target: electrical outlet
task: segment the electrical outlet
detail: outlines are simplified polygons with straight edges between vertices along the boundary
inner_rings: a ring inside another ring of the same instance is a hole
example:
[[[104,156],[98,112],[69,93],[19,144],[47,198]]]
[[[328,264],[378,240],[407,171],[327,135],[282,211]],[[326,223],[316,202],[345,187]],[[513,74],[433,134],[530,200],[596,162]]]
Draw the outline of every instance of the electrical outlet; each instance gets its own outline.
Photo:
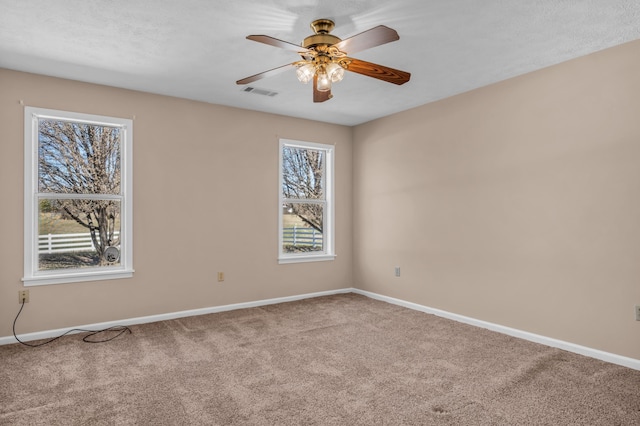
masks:
[[[218,272],[218,275],[217,276],[218,282],[223,282],[224,280],[224,272]]]
[[[400,267],[398,266],[399,267],[395,267],[395,275],[396,277],[400,277],[401,273],[400,272]]]
[[[19,298],[18,303],[22,304],[23,303],[28,303],[29,301],[29,290],[22,290],[18,292],[19,294]]]
[[[635,317],[636,321],[640,321],[640,305],[635,305]]]

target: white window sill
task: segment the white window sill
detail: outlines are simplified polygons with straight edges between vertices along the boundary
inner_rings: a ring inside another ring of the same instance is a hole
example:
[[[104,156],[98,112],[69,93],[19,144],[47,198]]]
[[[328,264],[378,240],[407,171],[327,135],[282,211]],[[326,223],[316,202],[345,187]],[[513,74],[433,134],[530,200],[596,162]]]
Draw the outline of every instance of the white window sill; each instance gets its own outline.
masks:
[[[73,273],[55,274],[50,273],[48,274],[37,275],[32,277],[24,277],[22,280],[25,286],[31,286],[48,285],[81,282],[104,280],[129,278],[133,277],[134,269],[119,269],[117,270],[107,271],[103,270],[99,271],[85,271]]]
[[[293,255],[279,258],[278,261],[279,264],[300,263],[308,262],[327,261],[331,261],[335,259],[336,255],[330,254],[324,254],[320,255]]]

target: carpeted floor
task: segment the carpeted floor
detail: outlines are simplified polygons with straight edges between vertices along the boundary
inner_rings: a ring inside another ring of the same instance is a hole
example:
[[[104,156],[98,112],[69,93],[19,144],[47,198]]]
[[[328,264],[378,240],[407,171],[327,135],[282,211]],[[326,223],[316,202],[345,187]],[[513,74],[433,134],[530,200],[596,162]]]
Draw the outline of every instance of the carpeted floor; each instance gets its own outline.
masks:
[[[0,346],[0,425],[471,425],[640,425],[640,372],[353,294],[346,294],[135,326],[132,333],[103,344],[84,344],[79,335],[68,336],[37,350],[17,345]]]

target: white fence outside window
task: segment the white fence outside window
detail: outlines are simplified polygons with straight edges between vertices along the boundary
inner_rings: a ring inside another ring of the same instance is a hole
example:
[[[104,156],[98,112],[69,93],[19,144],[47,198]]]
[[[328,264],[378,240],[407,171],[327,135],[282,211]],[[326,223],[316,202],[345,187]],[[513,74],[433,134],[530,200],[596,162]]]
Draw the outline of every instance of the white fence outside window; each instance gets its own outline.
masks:
[[[38,250],[39,254],[44,254],[85,251],[91,251],[95,250],[90,233],[71,233],[67,234],[49,234],[39,235]],[[315,229],[295,226],[283,229],[283,243],[288,245],[313,247],[322,246],[323,240],[322,233]],[[118,231],[113,235],[118,236]]]
[[[91,251],[95,250],[90,233],[70,233],[68,234],[49,234],[39,235],[38,248],[38,254],[44,254],[70,252],[87,251]],[[118,236],[120,232],[115,232],[114,236]]]
[[[304,246],[316,248],[318,246],[322,246],[323,240],[322,232],[312,228],[308,228],[293,226],[295,227],[283,228],[283,244],[295,246]]]

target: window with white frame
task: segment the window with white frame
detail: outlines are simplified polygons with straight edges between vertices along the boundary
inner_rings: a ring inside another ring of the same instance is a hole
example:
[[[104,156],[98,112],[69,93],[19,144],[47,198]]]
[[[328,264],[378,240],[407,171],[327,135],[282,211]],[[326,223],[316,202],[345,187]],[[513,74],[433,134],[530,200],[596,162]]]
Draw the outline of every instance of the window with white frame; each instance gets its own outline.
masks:
[[[25,212],[24,235],[24,284],[28,286],[132,277],[132,120],[31,107],[25,107],[25,187],[24,204]]]
[[[285,263],[328,260],[334,259],[334,147],[331,145],[280,139],[280,161],[279,186],[280,190],[279,215],[279,263]]]

